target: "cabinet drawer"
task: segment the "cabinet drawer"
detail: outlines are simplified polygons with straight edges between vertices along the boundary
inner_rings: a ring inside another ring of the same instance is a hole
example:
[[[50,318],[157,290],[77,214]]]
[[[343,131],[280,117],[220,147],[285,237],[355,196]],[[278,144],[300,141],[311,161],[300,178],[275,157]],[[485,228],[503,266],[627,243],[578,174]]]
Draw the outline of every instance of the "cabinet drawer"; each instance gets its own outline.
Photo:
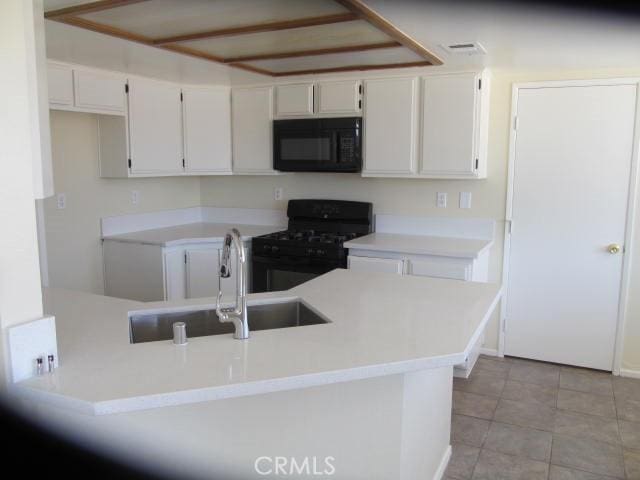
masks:
[[[453,259],[434,258],[432,259],[408,260],[408,274],[412,275],[463,280],[471,281],[472,271],[472,266],[471,262],[464,261]]]
[[[349,256],[348,259],[348,267],[350,270],[366,272],[377,272],[402,274],[404,270],[404,261],[401,259],[390,259],[369,257]]]

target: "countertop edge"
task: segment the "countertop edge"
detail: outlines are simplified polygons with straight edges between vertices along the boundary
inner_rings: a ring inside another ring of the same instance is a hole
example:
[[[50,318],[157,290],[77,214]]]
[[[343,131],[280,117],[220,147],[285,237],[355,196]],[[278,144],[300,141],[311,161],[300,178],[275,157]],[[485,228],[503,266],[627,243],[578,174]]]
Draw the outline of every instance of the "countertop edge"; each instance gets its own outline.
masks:
[[[348,249],[356,251],[379,252],[404,254],[419,255],[426,255],[444,257],[472,259],[477,259],[483,253],[489,249],[494,245],[494,240],[489,240],[477,239],[488,242],[480,249],[469,253],[455,252],[440,249],[418,248],[405,248],[386,245],[366,244],[359,244],[357,239],[346,242],[344,245]],[[439,238],[448,238],[446,237],[436,237]]]
[[[45,401],[55,407],[71,410],[81,414],[98,416],[193,404],[247,396],[257,395],[360,380],[383,376],[407,373],[420,370],[451,366],[462,363],[467,355],[463,352],[439,357],[420,358],[386,364],[364,366],[347,369],[296,376],[271,379],[244,383],[171,392],[93,402],[59,394],[23,385],[15,384],[11,386],[11,392],[25,399],[35,401]]]

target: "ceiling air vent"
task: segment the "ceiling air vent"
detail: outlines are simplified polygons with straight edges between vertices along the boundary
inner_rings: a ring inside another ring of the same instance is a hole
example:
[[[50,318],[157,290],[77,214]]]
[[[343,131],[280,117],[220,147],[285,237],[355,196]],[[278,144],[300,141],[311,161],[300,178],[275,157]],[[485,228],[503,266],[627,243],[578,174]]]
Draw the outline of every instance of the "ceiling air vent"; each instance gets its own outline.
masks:
[[[440,47],[450,54],[462,55],[481,55],[486,53],[486,51],[482,45],[478,42],[462,42],[464,43],[444,44],[440,45]]]

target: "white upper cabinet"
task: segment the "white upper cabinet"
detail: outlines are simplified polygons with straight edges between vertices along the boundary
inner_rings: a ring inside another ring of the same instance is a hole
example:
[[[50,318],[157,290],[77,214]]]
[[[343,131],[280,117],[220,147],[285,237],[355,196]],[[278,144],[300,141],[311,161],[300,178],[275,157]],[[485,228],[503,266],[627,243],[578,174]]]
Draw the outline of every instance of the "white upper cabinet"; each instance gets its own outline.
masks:
[[[272,155],[272,122],[273,114],[272,105],[273,91],[272,87],[259,87],[255,88],[232,88],[232,124],[233,168],[234,173],[247,174],[274,174]]]
[[[364,161],[363,176],[407,176],[415,173],[417,138],[417,78],[389,78],[364,81]]]
[[[74,70],[74,92],[75,106],[79,108],[95,111],[103,111],[106,113],[112,113],[124,114],[126,109],[126,95],[125,91],[126,79],[122,76],[107,73],[79,70]]]
[[[133,78],[129,82],[129,102],[130,170],[132,174],[174,175],[183,173],[182,130],[182,113],[181,90],[179,86],[174,84],[144,79]]]
[[[73,87],[73,73],[72,68],[66,65],[57,64],[49,62],[47,67],[48,81],[48,93],[50,106],[54,108],[58,106],[65,106],[72,107],[74,102]]]
[[[312,83],[279,85],[275,87],[275,118],[307,117],[320,116],[357,116],[361,114],[362,101],[361,96],[361,82],[357,80],[346,80],[342,81],[327,81]]]
[[[441,178],[482,178],[486,176],[486,156],[488,96],[482,94],[489,91],[488,79],[477,73],[441,75],[422,78],[422,110],[420,175]]]
[[[185,172],[194,174],[217,173],[223,173],[230,174],[232,169],[231,158],[230,89],[226,87],[207,88],[195,87],[184,87],[182,91],[183,95],[183,121]]]
[[[276,107],[276,114],[278,117],[293,116],[308,116],[314,113],[314,84],[293,84],[291,85],[281,85],[277,86],[275,91]]]
[[[316,86],[316,107],[315,112],[322,115],[348,115],[346,114],[357,115],[361,113],[361,82],[358,80],[346,80],[342,81],[318,82]]]

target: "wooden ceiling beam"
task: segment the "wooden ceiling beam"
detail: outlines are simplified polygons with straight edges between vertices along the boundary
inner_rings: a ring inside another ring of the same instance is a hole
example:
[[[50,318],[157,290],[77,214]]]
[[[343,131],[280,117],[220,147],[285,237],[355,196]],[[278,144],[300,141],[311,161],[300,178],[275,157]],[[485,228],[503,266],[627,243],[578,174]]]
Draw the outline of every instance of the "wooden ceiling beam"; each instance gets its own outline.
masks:
[[[350,12],[346,13],[302,18],[289,20],[270,22],[259,24],[239,26],[168,37],[155,39],[154,44],[159,45],[204,39],[206,38],[223,37],[282,30],[314,26],[338,23],[358,20],[358,16]]]
[[[82,4],[45,12],[45,18],[50,19],[60,19],[66,17],[91,13],[129,5],[142,2],[148,0],[101,0]]]
[[[131,32],[107,25],[95,22],[78,17],[68,16],[70,17],[59,17],[55,19],[56,21],[100,33],[148,45],[153,45],[152,39],[148,37],[136,34]]]
[[[330,73],[353,71],[360,71],[384,69],[402,68],[413,67],[431,66],[432,62],[424,61],[398,63],[371,65],[368,64],[364,65],[354,65],[338,67],[322,68],[277,72],[273,72],[273,76],[278,77],[285,76]]]
[[[379,49],[393,48],[402,46],[398,41],[387,42],[371,44],[366,44],[328,48],[304,50],[285,52],[250,55],[235,57],[229,57],[224,59],[224,63],[236,64],[235,63],[259,60],[278,59],[312,56],[365,51]]]
[[[443,61],[437,56],[400,30],[360,0],[333,0],[359,17],[385,33],[422,57],[429,61],[431,65],[442,65]]]

